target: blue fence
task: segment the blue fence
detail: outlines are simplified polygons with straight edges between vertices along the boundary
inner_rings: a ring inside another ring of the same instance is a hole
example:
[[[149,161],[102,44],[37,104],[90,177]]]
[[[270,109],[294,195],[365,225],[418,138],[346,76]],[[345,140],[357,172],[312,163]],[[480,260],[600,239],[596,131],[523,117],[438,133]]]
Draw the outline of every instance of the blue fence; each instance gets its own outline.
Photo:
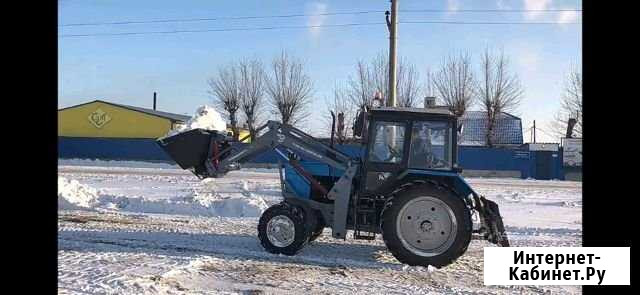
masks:
[[[154,139],[130,139],[94,138],[58,137],[58,158],[102,159],[121,160],[137,160],[160,161],[173,161],[156,143]]]
[[[525,148],[495,148],[460,146],[458,153],[458,164],[465,170],[517,171],[519,171],[522,178],[553,179],[564,179],[562,163],[562,151],[552,152],[546,152],[530,151]],[[68,158],[106,159],[121,160],[172,161],[170,157],[157,145],[153,139],[123,139],[89,138],[59,137],[58,142],[59,158]],[[280,157],[273,151],[268,151],[252,159],[252,163],[277,163]],[[359,145],[338,145],[337,149],[351,156],[358,156],[363,152]]]
[[[526,148],[497,148],[477,147],[459,146],[458,158],[459,164],[463,169],[472,170],[514,171],[520,171],[522,178],[551,179],[564,179],[561,150],[553,152],[549,151],[530,151]]]

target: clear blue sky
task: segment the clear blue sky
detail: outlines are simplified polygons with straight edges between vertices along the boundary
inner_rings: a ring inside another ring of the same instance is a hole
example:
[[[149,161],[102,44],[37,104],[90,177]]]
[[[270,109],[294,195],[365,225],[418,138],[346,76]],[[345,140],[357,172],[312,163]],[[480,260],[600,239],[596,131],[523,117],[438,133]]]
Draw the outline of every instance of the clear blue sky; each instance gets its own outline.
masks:
[[[319,124],[322,113],[326,108],[324,102],[336,82],[345,81],[354,70],[357,59],[369,59],[388,48],[388,34],[385,25],[355,27],[216,32],[146,35],[75,37],[59,38],[58,53],[58,106],[63,107],[98,99],[145,107],[152,107],[152,92],[158,91],[158,106],[160,110],[191,115],[199,105],[213,102],[207,91],[207,79],[213,76],[218,66],[243,57],[257,57],[267,61],[284,49],[304,60],[315,86],[312,118],[308,127],[312,129]],[[524,102],[515,114],[521,116],[525,129],[535,119],[538,126],[549,131],[547,124],[559,106],[564,78],[573,67],[581,68],[582,35],[581,25],[569,24],[535,25],[462,25],[440,24],[399,24],[398,53],[422,69],[436,68],[444,57],[453,52],[470,51],[477,66],[480,52],[486,47],[502,48],[510,59],[513,70],[518,73],[525,87]],[[237,16],[253,16],[376,10],[386,10],[389,6],[389,0],[343,1],[109,1],[61,1],[59,5],[59,24]],[[460,11],[470,9],[581,9],[581,1],[537,0],[491,0],[483,1],[461,0],[400,0],[399,9],[445,9],[451,11],[431,13],[400,13],[399,21],[422,21],[439,20],[513,22],[582,22],[581,12],[558,12],[476,13]],[[303,26],[307,25],[376,22],[384,22],[384,14],[370,14],[285,18],[94,26],[58,27],[59,34],[134,32],[277,26]],[[538,140],[559,141],[538,131]],[[529,141],[529,133],[525,133],[525,141]]]

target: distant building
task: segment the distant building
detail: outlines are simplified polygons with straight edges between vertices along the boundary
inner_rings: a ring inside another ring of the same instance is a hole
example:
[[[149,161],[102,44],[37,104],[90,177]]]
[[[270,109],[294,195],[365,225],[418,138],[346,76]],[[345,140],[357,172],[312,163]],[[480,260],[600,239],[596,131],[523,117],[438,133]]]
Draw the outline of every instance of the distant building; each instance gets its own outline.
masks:
[[[488,126],[487,113],[483,111],[467,111],[463,116],[460,121],[463,125],[463,131],[461,135],[458,139],[459,145],[468,146],[486,146],[487,124]],[[499,114],[494,130],[493,143],[498,146],[519,146],[523,144],[523,136],[521,119],[513,115],[503,112]]]
[[[106,138],[146,138],[153,139],[164,136],[171,130],[182,126],[191,118],[190,116],[166,112],[145,108],[115,103],[99,100],[95,100],[90,102],[72,106],[58,110],[58,136],[71,137]],[[239,139],[249,134],[247,128],[239,128]],[[227,131],[232,132],[231,126],[227,124]]]
[[[165,112],[144,108],[120,104],[99,100],[95,100],[90,102],[69,107],[58,110],[58,136],[71,137],[100,138],[147,138],[154,139],[166,135],[169,131],[186,122],[191,117],[183,115]]]
[[[76,105],[58,110],[58,157],[63,158],[116,159],[137,160],[155,160],[172,161],[155,142],[157,138],[165,136],[170,130],[175,129],[187,122],[192,117],[183,115],[99,100]],[[239,138],[243,138],[249,133],[247,129],[239,128]],[[227,126],[227,131],[231,133],[231,127]]]

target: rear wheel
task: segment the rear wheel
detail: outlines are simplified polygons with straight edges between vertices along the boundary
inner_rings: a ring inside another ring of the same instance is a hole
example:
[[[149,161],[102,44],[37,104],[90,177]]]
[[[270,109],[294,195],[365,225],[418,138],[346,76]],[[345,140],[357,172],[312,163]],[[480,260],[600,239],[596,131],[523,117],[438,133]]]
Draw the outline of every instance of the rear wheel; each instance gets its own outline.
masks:
[[[309,239],[309,232],[305,226],[305,214],[301,208],[285,203],[281,203],[272,206],[265,211],[260,218],[258,225],[258,236],[262,245],[266,251],[276,254],[294,255],[305,246]]]
[[[443,267],[451,263],[465,252],[469,244],[471,237],[472,224],[469,211],[466,207],[462,199],[443,188],[430,185],[420,185],[401,192],[388,202],[382,214],[382,228],[383,238],[388,249],[400,262],[411,265]]]

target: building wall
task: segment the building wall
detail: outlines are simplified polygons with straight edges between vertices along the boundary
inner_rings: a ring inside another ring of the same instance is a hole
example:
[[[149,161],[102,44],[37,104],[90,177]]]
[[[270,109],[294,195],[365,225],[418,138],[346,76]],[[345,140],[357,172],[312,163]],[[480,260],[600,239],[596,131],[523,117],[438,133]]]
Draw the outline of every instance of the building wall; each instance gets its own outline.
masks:
[[[169,155],[164,152],[164,150],[157,145],[155,139],[135,138],[131,139],[123,138],[100,138],[78,137],[66,137],[58,136],[58,157],[65,159],[73,158],[84,159],[124,160],[164,161],[174,163]]]
[[[157,138],[163,136],[171,129],[172,125],[169,119],[159,117],[123,108],[100,102],[94,102],[58,111],[58,136],[69,137],[100,138]]]

